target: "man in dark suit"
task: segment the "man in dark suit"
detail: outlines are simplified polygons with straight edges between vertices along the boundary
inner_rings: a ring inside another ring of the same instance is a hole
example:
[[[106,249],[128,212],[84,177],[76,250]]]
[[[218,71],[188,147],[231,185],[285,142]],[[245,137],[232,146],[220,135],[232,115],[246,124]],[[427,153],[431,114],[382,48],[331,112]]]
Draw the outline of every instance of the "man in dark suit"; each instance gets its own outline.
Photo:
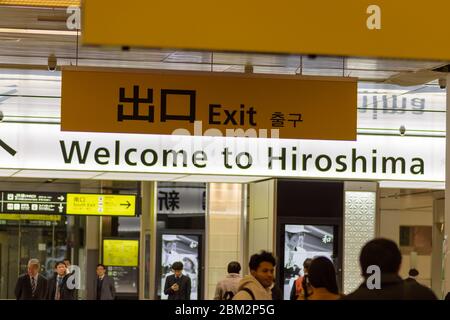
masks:
[[[182,274],[183,266],[183,262],[174,262],[172,265],[172,269],[174,274],[167,277],[165,282],[165,286],[164,293],[168,296],[168,300],[190,300],[191,286],[191,281],[190,277]]]
[[[39,274],[40,267],[40,263],[38,259],[30,259],[28,263],[27,273],[20,276],[17,281],[15,291],[15,295],[17,300],[45,300],[47,293],[47,279],[43,276]]]
[[[98,300],[115,300],[115,291],[114,280],[106,274],[106,267],[102,264],[98,264],[96,269],[97,277],[94,284],[94,292],[93,299]]]
[[[408,274],[409,276],[406,280],[405,278],[405,282],[418,283],[416,279],[418,277],[419,273],[417,269],[413,268],[414,269],[410,269]]]
[[[72,287],[68,281],[71,275],[72,274],[67,274],[67,269],[66,264],[62,261],[60,261],[55,264],[55,276],[48,281],[48,287],[47,300],[75,300],[75,288]]]

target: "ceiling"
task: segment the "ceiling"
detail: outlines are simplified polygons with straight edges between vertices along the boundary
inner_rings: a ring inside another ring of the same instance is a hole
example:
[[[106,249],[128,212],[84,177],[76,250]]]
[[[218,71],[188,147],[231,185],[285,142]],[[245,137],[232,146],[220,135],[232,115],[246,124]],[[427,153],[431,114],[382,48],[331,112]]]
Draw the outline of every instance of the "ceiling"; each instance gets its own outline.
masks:
[[[433,210],[433,201],[437,199],[444,199],[444,191],[431,190],[427,189],[415,189],[417,190],[393,188],[391,189],[380,189],[380,210],[384,213],[389,213],[394,214],[405,213],[412,214],[417,213],[421,214],[426,213],[432,216]]]
[[[2,3],[19,2],[0,0],[0,68],[23,68],[46,69],[48,56],[53,54],[57,57],[59,66],[71,65],[155,69],[190,70],[225,72],[244,72],[246,65],[252,65],[254,73],[283,74],[293,74],[356,77],[361,81],[383,82],[390,78],[399,74],[414,73],[420,70],[436,68],[447,64],[446,62],[432,61],[390,60],[384,59],[329,57],[317,57],[294,55],[251,54],[243,53],[205,52],[131,48],[127,50],[116,48],[84,47],[79,44],[79,34],[75,31],[67,30],[66,21],[69,15],[64,8],[24,7],[1,6]],[[33,1],[36,2],[49,3],[53,1]]]
[[[15,181],[28,181],[28,179],[41,179],[45,182],[56,180],[60,181],[68,179],[88,179],[108,181],[160,181],[183,182],[238,183],[247,183],[265,180],[270,178],[261,176],[243,176],[221,175],[205,175],[183,174],[134,173],[124,172],[106,172],[72,171],[42,170],[28,170],[6,169],[0,169],[0,182]]]

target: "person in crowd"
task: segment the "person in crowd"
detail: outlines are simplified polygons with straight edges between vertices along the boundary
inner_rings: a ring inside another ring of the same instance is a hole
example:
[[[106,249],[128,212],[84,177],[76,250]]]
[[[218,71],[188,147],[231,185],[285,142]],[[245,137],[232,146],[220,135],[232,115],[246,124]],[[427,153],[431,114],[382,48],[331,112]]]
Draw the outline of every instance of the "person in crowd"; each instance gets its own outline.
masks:
[[[418,270],[414,268],[413,268],[409,270],[408,277],[408,278],[404,280],[408,282],[413,282],[418,283],[417,280],[417,278],[419,274]]]
[[[400,251],[396,243],[391,240],[381,238],[377,238],[368,242],[362,249],[360,255],[360,266],[362,270],[362,274],[365,280],[357,290],[342,298],[346,300],[436,300],[437,298],[432,290],[418,283],[404,281],[399,275],[402,258]],[[376,273],[379,269],[379,274]]]
[[[233,261],[228,264],[227,269],[228,273],[225,278],[217,283],[214,298],[216,300],[231,300],[238,291],[239,283],[242,278],[240,275],[241,267],[240,263],[236,261]]]
[[[261,253],[252,255],[249,262],[250,275],[245,276],[240,282],[238,291],[232,300],[272,300],[272,289],[274,281],[274,272],[276,264],[276,260],[272,253],[263,250]]]
[[[337,300],[341,298],[338,288],[336,276],[336,272],[332,261],[325,257],[316,257],[311,261],[310,266],[308,271],[308,275],[309,283],[311,287],[311,293],[307,295],[300,295],[298,299],[317,300]]]
[[[307,274],[307,275],[303,277],[302,285],[302,289],[301,293],[298,298],[299,299],[303,299],[307,300],[308,298],[312,293],[312,288],[309,279],[309,274]]]
[[[168,296],[168,300],[190,300],[191,288],[191,281],[190,277],[182,274],[183,268],[183,262],[177,261],[172,264],[172,269],[174,274],[167,277],[165,281],[164,293]]]
[[[68,258],[67,258],[63,260],[63,261],[66,266],[66,272],[68,275],[72,275],[76,272],[73,265],[71,264],[71,260]],[[72,285],[75,285],[75,277],[77,277],[77,279],[80,283],[81,279],[79,274],[71,278]],[[78,291],[76,288],[74,294],[75,300],[78,300]]]
[[[68,281],[71,275],[67,273],[67,269],[66,264],[62,261],[60,261],[55,264],[55,273],[53,277],[48,281],[48,287],[47,300],[75,300],[75,289]]]
[[[283,300],[283,294],[282,290],[278,284],[277,283],[275,278],[272,286],[271,289],[272,296],[272,300]]]
[[[64,264],[66,265],[66,269],[67,273],[70,273],[71,272],[70,268],[71,270],[71,263],[70,259],[67,258],[63,260]]]
[[[115,289],[114,280],[106,274],[106,267],[102,264],[98,264],[96,268],[96,272],[97,276],[95,280],[94,287],[93,298],[96,300],[114,300],[116,292]]]
[[[16,284],[15,291],[15,295],[17,300],[45,300],[47,295],[47,291],[48,281],[44,276],[39,273],[40,269],[40,263],[38,259],[29,259],[27,266],[27,272],[19,277]]]
[[[304,295],[303,288],[303,282],[305,278],[304,277],[308,275],[309,266],[310,266],[312,259],[308,258],[304,260],[303,265],[303,276],[299,275],[299,276],[294,282],[290,295],[290,300],[297,300],[300,295]]]

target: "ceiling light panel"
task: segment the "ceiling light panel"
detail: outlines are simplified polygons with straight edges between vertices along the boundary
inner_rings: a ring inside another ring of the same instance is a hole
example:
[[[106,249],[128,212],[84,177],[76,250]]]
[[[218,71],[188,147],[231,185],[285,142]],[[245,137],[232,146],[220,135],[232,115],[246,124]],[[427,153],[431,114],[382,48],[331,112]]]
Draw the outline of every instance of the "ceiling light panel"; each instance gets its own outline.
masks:
[[[0,176],[3,177],[9,177],[15,174],[18,170],[8,169],[0,169]]]
[[[213,183],[211,182],[222,183],[249,183],[253,182],[267,179],[267,177],[263,177],[241,176],[228,176],[222,175],[224,176],[216,175],[190,175],[173,181],[181,182],[179,181],[188,182],[208,182]]]
[[[57,7],[80,6],[80,0],[0,0],[0,5],[19,6],[27,6],[48,7]]]
[[[39,170],[21,170],[13,175],[14,177],[31,178],[47,178],[70,179],[90,179],[94,178],[100,174],[100,172],[76,171],[61,171]]]
[[[104,180],[113,180],[136,181],[170,181],[179,178],[183,177],[185,175],[165,174],[158,174],[136,173],[125,173],[115,172],[113,173],[104,173],[95,177],[95,179]]]
[[[394,188],[415,189],[428,189],[441,190],[445,190],[445,182],[416,182],[410,181],[412,182],[404,181],[380,181],[379,185],[381,189],[382,188]]]

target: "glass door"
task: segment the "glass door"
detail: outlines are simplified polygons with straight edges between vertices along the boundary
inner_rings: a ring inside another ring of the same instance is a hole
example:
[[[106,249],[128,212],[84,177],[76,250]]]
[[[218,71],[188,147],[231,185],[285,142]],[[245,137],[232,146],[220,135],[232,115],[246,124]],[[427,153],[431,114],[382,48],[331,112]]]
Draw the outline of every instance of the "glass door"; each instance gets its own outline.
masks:
[[[41,263],[41,274],[47,277],[52,276],[55,262],[66,258],[67,248],[67,232],[65,224],[65,217],[59,216],[49,216],[11,215],[0,215],[0,299],[15,299],[14,292],[15,287],[18,276],[26,272],[28,260],[32,258],[37,258]]]

